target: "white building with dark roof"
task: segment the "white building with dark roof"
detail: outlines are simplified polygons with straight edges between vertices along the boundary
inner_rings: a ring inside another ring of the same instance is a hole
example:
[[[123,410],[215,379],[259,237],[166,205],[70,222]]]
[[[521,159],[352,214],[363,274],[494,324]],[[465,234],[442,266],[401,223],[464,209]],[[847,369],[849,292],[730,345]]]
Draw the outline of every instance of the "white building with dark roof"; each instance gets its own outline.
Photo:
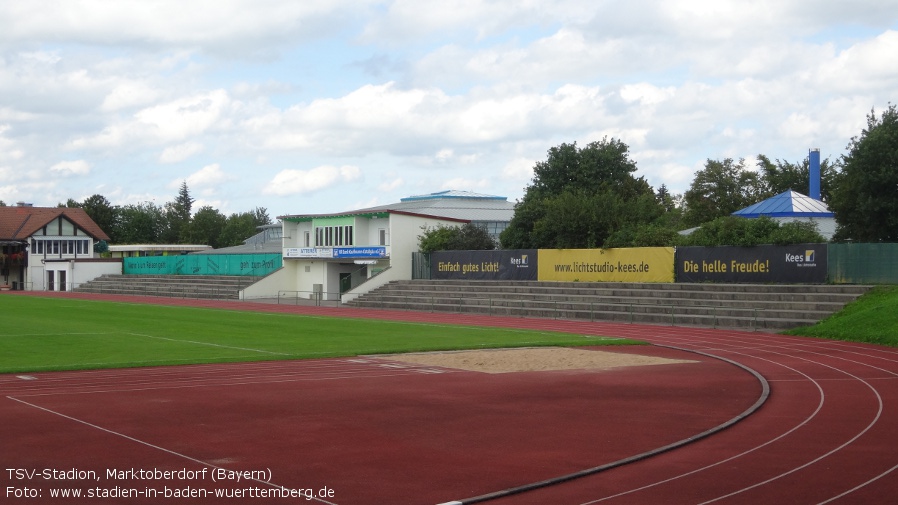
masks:
[[[121,273],[121,260],[100,259],[94,249],[96,242],[109,240],[108,235],[80,208],[52,207],[37,207],[21,202],[11,207],[0,206],[0,289],[68,291],[79,284],[105,273]]]
[[[496,238],[513,218],[515,204],[504,197],[457,191],[445,191],[403,198],[397,203],[329,214],[302,214],[278,216],[282,224],[283,268],[241,292],[244,299],[270,297],[279,293],[297,297],[347,301],[392,280],[412,279],[412,256],[418,249],[418,239],[424,230],[441,226],[458,226],[468,223],[483,225]]]

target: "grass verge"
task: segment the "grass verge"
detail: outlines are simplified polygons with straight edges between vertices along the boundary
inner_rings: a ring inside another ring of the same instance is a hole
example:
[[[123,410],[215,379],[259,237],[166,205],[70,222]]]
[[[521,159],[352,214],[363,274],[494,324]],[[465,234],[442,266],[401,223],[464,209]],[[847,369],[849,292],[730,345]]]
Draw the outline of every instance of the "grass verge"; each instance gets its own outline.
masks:
[[[796,328],[782,333],[791,335],[807,336],[898,346],[898,286],[877,286],[847,306],[841,311],[812,326]]]
[[[146,366],[176,364],[314,358],[402,352],[536,346],[626,345],[641,343],[632,340],[591,337],[560,332],[415,323],[222,310],[203,308],[132,304],[75,299],[22,296],[1,296],[0,307],[3,318],[0,328],[0,373]]]

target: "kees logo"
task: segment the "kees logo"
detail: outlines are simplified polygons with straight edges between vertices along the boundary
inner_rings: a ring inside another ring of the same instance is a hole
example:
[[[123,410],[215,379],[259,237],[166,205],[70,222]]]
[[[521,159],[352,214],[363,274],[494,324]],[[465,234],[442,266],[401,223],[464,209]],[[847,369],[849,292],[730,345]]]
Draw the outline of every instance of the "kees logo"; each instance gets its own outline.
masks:
[[[522,254],[520,258],[513,258],[515,257],[510,258],[510,263],[515,266],[519,268],[529,268],[529,259],[527,254]]]
[[[816,266],[815,259],[815,250],[805,250],[804,255],[798,254],[794,254],[786,253],[785,258],[786,263],[791,263],[796,264],[800,267],[809,267]]]

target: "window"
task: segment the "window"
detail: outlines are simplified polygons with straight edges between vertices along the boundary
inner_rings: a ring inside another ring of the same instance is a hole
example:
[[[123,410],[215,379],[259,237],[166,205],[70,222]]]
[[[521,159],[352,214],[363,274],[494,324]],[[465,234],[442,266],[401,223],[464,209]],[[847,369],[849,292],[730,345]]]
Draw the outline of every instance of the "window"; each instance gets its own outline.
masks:
[[[339,226],[317,227],[315,228],[316,237],[315,246],[322,246],[326,247],[339,246],[349,246],[353,245],[353,225]]]
[[[386,245],[386,229],[382,228],[378,230],[379,241],[379,245],[384,246]]]
[[[41,255],[72,255],[83,256],[92,254],[92,241],[88,239],[60,240],[42,240],[32,239],[31,248],[32,254]]]
[[[304,238],[303,243],[306,248],[310,247],[310,232],[305,230],[304,234]]]

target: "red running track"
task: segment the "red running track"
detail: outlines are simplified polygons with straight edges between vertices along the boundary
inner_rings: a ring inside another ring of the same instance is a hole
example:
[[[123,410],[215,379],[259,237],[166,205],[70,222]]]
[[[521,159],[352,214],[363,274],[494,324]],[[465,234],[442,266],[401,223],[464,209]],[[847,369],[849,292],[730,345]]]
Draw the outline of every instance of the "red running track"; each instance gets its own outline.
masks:
[[[474,502],[476,497],[602,465],[685,439],[735,418],[758,400],[762,390],[756,377],[724,361],[662,347],[629,350],[697,361],[693,363],[599,372],[554,372],[486,374],[398,364],[381,359],[299,361],[39,374],[34,382],[0,375],[3,462],[6,468],[104,469],[108,468],[266,470],[270,473],[240,485],[330,488],[334,493],[315,502],[345,504]],[[892,503],[898,495],[898,349],[757,333],[702,329],[369,310],[291,307],[240,302],[220,303],[117,296],[115,301],[199,305],[220,308],[563,330],[595,335],[630,337],[721,357],[757,371],[770,384],[770,397],[756,412],[729,428],[673,450],[578,479],[486,501],[491,504],[696,503]],[[2,475],[3,488],[35,484],[48,494],[51,483]],[[211,484],[198,480],[186,483],[234,490],[235,481]],[[131,479],[117,485],[147,487],[147,482]],[[190,498],[184,503],[218,503],[223,500]],[[128,503],[156,503],[160,500],[134,497]],[[77,503],[43,498],[34,503]],[[69,482],[86,490],[94,483]],[[255,498],[228,502],[262,503]]]

